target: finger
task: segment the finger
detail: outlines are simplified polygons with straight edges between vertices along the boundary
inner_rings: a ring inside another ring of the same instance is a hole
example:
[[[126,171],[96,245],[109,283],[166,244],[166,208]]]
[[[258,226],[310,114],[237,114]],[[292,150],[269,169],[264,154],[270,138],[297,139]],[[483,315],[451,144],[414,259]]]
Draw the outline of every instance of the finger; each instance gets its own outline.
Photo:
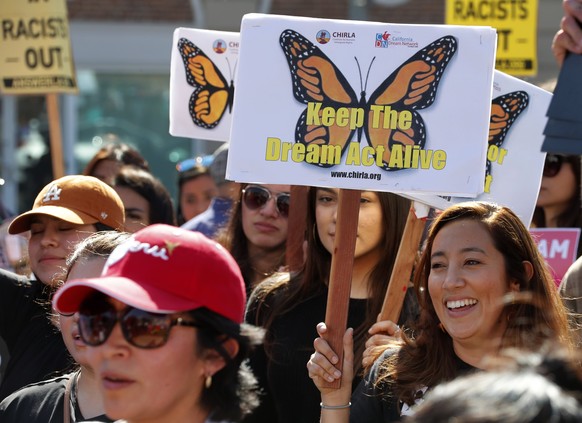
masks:
[[[573,45],[573,47],[579,50],[569,50],[576,53],[580,50],[580,46],[582,46],[582,29],[579,22],[573,16],[567,16],[562,19],[561,25],[561,29],[568,35],[570,41]]]
[[[369,335],[382,334],[387,334],[392,336],[400,330],[399,326],[395,323],[389,320],[385,320],[383,321],[377,322],[372,325],[368,331]]]
[[[320,336],[321,336],[327,332],[327,327],[325,323],[323,322],[321,322],[316,325],[316,329],[319,335]]]
[[[366,341],[365,346],[367,348],[386,345],[395,342],[398,338],[386,335],[375,335],[371,337]]]
[[[567,0],[563,2],[563,7],[566,14],[574,17],[580,21],[581,23],[582,21],[582,1],[578,0]]]
[[[343,339],[344,356],[343,363],[342,388],[346,387],[345,388],[351,391],[351,386],[353,378],[354,359],[353,342],[353,328],[348,328],[345,333]]]
[[[337,354],[333,351],[331,347],[325,339],[319,337],[314,340],[314,347],[316,351],[321,354],[331,363],[336,364],[339,362],[339,358]]]
[[[330,363],[325,357],[320,354],[316,352],[317,353],[312,354],[309,361],[308,360],[307,366],[309,377],[315,380],[317,378],[331,382],[341,377],[341,372]]]

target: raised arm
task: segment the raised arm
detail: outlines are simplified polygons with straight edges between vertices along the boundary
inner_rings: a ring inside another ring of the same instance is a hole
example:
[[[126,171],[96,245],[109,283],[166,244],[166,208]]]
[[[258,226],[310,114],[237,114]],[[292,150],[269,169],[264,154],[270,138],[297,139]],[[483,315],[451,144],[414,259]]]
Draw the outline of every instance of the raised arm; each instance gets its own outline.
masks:
[[[582,30],[581,26],[582,18],[582,0],[563,0],[564,15],[561,21],[560,29],[554,37],[552,44],[552,51],[557,62],[561,66],[568,52],[578,54],[582,54]]]

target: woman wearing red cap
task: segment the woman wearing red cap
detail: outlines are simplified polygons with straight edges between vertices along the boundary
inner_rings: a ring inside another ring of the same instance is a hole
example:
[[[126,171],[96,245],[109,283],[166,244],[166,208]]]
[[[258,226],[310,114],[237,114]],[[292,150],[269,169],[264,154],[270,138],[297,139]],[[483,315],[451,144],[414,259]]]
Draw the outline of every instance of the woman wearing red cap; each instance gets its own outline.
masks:
[[[251,373],[241,364],[253,346],[260,342],[262,334],[258,329],[242,323],[246,298],[244,283],[237,264],[223,247],[200,234],[158,223],[139,231],[110,255],[101,278],[70,281],[55,294],[53,306],[61,313],[79,312],[79,332],[82,340],[88,345],[87,360],[98,378],[107,416],[132,423],[182,421],[202,423],[239,420],[258,403],[253,389],[254,379]]]

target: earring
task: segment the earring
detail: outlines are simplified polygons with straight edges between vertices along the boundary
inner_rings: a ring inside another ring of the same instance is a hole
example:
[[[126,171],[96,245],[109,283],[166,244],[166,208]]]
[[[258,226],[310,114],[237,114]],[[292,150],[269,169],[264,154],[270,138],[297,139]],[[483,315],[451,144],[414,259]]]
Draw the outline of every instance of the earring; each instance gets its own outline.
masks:
[[[314,223],[312,227],[312,231],[313,239],[315,240],[319,239],[317,237],[316,227],[316,223]]]
[[[441,323],[439,323],[438,326],[443,333],[446,333],[446,331],[443,324]]]
[[[212,376],[210,375],[208,375],[205,380],[205,388],[208,389],[211,387],[212,383]]]

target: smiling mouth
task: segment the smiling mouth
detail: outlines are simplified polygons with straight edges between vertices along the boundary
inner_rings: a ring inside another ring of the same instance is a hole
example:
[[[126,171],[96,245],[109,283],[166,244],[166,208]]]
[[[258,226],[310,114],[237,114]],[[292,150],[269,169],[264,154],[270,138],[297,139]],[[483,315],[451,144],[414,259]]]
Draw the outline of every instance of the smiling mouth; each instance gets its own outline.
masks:
[[[464,300],[448,301],[446,303],[446,307],[450,310],[457,310],[466,308],[474,306],[477,302],[477,300],[473,299],[462,299]]]

